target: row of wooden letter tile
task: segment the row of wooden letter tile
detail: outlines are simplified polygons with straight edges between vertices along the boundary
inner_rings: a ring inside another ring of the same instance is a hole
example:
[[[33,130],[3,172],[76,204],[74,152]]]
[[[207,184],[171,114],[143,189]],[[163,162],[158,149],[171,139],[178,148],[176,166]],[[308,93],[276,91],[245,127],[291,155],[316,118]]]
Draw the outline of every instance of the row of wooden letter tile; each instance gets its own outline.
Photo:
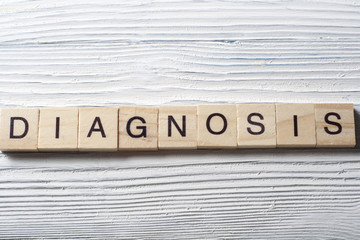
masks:
[[[260,148],[301,147],[355,147],[354,109],[352,104],[312,104],[282,103],[280,104],[249,104],[227,105],[173,106],[147,107],[135,107],[127,106],[116,108],[101,107],[97,108],[46,108],[36,109],[2,108],[0,116],[0,150],[5,151],[106,151],[131,150],[186,149]]]

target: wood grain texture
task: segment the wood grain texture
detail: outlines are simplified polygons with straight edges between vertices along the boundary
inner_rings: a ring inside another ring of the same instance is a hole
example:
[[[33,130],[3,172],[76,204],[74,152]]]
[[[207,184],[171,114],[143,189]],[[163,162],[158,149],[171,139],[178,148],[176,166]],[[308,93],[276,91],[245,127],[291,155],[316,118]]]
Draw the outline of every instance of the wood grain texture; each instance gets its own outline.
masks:
[[[358,133],[360,101],[360,3],[352,0],[288,1],[78,1],[52,1],[4,0],[0,4],[0,107],[65,107],[137,105],[183,105],[255,102],[336,102],[355,104]],[[357,148],[348,150],[315,149],[311,150],[244,150],[135,153],[32,153],[0,154],[0,239],[7,239],[303,239],[360,239],[360,156]]]

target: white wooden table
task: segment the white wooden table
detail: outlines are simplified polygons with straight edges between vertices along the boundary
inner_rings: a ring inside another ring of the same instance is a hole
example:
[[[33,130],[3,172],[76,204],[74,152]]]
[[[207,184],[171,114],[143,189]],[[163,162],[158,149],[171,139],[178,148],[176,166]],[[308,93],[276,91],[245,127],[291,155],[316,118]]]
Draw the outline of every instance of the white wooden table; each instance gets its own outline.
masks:
[[[207,103],[276,102],[331,102],[354,103],[356,109],[360,111],[360,2],[356,0],[286,1],[87,1],[62,0],[57,1],[2,0],[0,4],[0,107],[40,107],[196,104]],[[150,153],[12,154],[0,154],[0,239],[215,239],[360,239],[360,150],[317,150],[262,150],[163,152]]]

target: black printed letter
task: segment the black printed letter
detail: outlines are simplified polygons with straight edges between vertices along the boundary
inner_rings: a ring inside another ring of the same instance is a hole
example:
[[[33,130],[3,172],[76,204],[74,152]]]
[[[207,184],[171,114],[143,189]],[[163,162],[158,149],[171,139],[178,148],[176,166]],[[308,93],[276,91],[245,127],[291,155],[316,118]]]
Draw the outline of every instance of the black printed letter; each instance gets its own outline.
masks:
[[[259,113],[252,113],[250,114],[249,114],[247,119],[248,123],[249,123],[253,125],[259,126],[261,128],[260,131],[256,132],[252,131],[250,127],[247,128],[247,130],[250,134],[255,135],[261,135],[265,130],[265,126],[261,123],[252,121],[251,117],[256,116],[260,118],[260,120],[262,120],[265,118]]]
[[[135,117],[130,118],[127,123],[126,129],[129,136],[133,138],[138,138],[142,137],[146,138],[146,126],[138,126],[135,128],[143,131],[139,134],[135,135],[131,132],[130,127],[131,123],[135,120],[140,120],[144,125],[146,122],[143,118],[138,116],[133,116]]]
[[[185,137],[186,135],[186,117],[184,114],[182,117],[182,130],[179,126],[173,117],[174,116],[168,116],[168,137],[171,137],[172,135],[172,131],[171,124],[172,122],[182,137]]]
[[[60,121],[60,117],[56,117],[56,125],[55,138],[57,138],[58,140],[59,136],[59,131],[60,125],[59,127]]]
[[[94,132],[101,132],[102,137],[105,138],[106,138],[106,136],[101,122],[100,117],[95,117],[94,121],[88,134],[87,137],[91,137],[93,131]],[[95,129],[96,124],[100,125],[98,126],[100,127]]]
[[[208,116],[210,117],[207,118],[206,125],[207,129],[210,133],[215,135],[219,135],[225,132],[227,128],[227,121],[224,115],[223,115],[219,113],[214,113]],[[218,116],[218,117],[222,118],[222,119],[224,123],[223,127],[220,131],[216,132],[212,130],[210,126],[210,122],[211,120],[214,116]]]
[[[296,115],[293,116],[294,126],[294,136],[297,137],[298,135],[298,116]]]
[[[332,135],[340,134],[342,131],[342,125],[340,123],[329,120],[330,115],[331,116],[335,116],[338,120],[339,119],[340,121],[341,117],[338,113],[332,112],[330,112],[325,115],[324,119],[327,124],[333,125],[338,127],[339,128],[335,131],[331,131],[327,128],[329,127],[324,127],[325,132]]]
[[[10,138],[23,138],[27,135],[29,127],[28,122],[25,118],[21,117],[11,117],[10,120]],[[24,132],[20,135],[16,135],[15,137],[14,132],[14,124],[15,120],[18,120],[23,121],[23,122],[25,126]]]

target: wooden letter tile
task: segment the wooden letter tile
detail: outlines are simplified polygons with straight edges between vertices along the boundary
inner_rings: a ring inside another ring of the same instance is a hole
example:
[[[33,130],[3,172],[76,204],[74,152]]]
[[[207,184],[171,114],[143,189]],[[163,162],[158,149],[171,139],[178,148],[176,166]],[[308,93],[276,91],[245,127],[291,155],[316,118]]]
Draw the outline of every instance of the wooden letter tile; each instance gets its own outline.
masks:
[[[77,145],[78,137],[78,108],[44,108],[40,109],[39,130],[38,147],[39,151],[77,151],[78,147]]]
[[[161,106],[159,109],[159,149],[197,149],[197,106]]]
[[[355,137],[355,133],[354,114],[353,104],[316,104],[315,107],[316,124],[317,142],[317,147],[354,147],[356,143]]]
[[[216,148],[214,149],[233,148],[237,148],[237,129],[236,124],[237,120],[236,111],[236,105],[199,105],[197,111],[198,109],[198,148],[207,149]]]
[[[290,103],[284,103],[280,104],[276,104],[276,111],[277,133],[277,147],[315,147],[316,143],[315,132],[315,117],[314,104],[310,104]]]
[[[118,112],[118,108],[105,108],[94,108],[79,108],[79,130],[78,145],[79,151],[117,151],[117,147],[118,143],[117,139],[118,127],[117,129]]]
[[[119,150],[158,150],[158,107],[137,107],[125,106],[119,108]]]
[[[0,149],[3,151],[37,151],[38,137],[38,126],[39,110],[29,108],[25,109],[17,108],[7,108],[1,109],[0,116]]]
[[[238,134],[237,139],[239,148],[276,148],[276,131],[275,104],[237,104],[237,117],[238,115],[237,124]]]

